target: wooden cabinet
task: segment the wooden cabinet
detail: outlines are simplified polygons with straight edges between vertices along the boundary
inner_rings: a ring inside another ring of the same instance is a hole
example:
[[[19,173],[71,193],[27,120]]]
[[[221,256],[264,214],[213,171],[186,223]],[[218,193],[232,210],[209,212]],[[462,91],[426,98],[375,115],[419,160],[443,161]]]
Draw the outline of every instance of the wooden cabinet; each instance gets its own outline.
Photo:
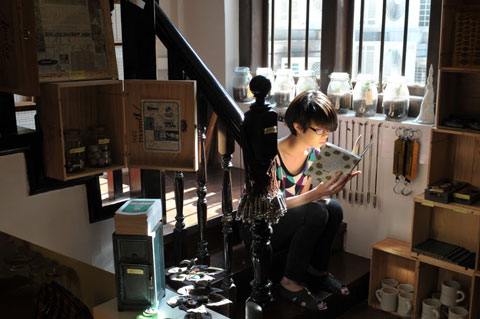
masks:
[[[196,81],[163,81],[129,80],[123,82],[118,80],[93,81],[66,82],[42,84],[38,107],[39,120],[44,139],[44,152],[46,176],[61,180],[68,180],[100,173],[104,171],[126,167],[194,171],[198,170],[198,140],[196,126]],[[105,125],[112,158],[112,166],[97,168],[87,168],[81,172],[68,174],[65,169],[66,163],[64,133],[65,129],[78,129],[82,132],[86,132],[90,126],[97,124]],[[163,128],[165,112],[161,110],[152,111],[154,103],[173,103],[179,108],[175,110],[172,105],[170,128]],[[149,140],[155,143],[168,140],[169,148],[148,144]],[[162,138],[161,134],[167,134],[167,138]],[[168,138],[168,134],[174,134],[173,138]],[[151,115],[147,116],[147,110]]]
[[[480,319],[480,202],[470,205],[454,203],[443,203],[426,200],[424,194],[415,197],[413,210],[411,240],[410,244],[390,239],[385,240],[375,245],[372,250],[372,265],[369,304],[373,307],[379,307],[374,294],[381,280],[387,277],[410,283],[414,274],[414,300],[412,318],[421,318],[422,300],[441,290],[441,283],[445,280],[454,280],[459,282],[466,297],[461,305],[469,308],[469,319]],[[427,181],[429,185],[448,179],[460,182],[466,182],[480,188],[480,130],[468,125],[456,128],[447,122],[455,117],[463,123],[480,122],[480,47],[470,47],[480,40],[480,7],[477,0],[444,0],[442,6],[442,20],[438,90],[437,99],[436,127],[432,129],[430,148],[430,156]],[[418,245],[428,240],[438,241],[466,250],[468,254],[476,253],[469,266],[452,263],[449,258],[438,258],[435,254],[419,253]]]

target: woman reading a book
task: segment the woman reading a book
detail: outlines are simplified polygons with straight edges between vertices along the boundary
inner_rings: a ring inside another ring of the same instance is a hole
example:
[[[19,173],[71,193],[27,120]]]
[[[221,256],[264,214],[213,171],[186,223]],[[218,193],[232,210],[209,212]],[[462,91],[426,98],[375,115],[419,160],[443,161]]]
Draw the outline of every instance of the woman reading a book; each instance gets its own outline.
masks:
[[[317,154],[321,153],[321,148],[327,141],[328,133],[336,130],[338,125],[336,112],[330,99],[324,94],[318,91],[305,91],[297,96],[290,104],[285,114],[285,122],[289,129],[291,134],[280,140],[278,144],[278,154],[275,159],[276,163],[277,179],[280,183],[280,188],[284,193],[288,211],[273,228],[271,243],[274,250],[288,249],[286,265],[284,275],[280,283],[280,292],[282,296],[300,306],[313,310],[326,310],[325,302],[320,302],[310,294],[304,283],[307,283],[326,291],[345,296],[349,294],[348,288],[344,286],[327,271],[331,248],[335,235],[343,219],[343,210],[338,202],[329,197],[341,191],[349,180],[360,172],[343,175],[339,172],[331,179],[312,188],[312,182],[307,173]]]

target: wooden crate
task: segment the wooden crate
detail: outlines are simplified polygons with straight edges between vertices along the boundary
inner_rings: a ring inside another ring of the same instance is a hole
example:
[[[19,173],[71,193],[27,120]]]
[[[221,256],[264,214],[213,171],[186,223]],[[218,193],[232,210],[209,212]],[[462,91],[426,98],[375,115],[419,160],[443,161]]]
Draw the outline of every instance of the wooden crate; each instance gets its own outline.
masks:
[[[125,81],[125,91],[122,91],[123,81],[115,80],[104,80],[102,81],[86,81],[43,84],[41,88],[42,94],[38,101],[39,120],[41,129],[44,135],[44,152],[46,176],[61,180],[67,180],[99,174],[105,171],[122,168],[127,166],[143,168],[194,171],[198,170],[198,140],[196,126],[196,86],[194,81]],[[70,128],[80,129],[85,134],[90,125],[102,124],[106,125],[106,134],[110,141],[110,149],[112,153],[112,166],[100,168],[87,168],[82,172],[67,174],[65,168],[65,152],[63,130]],[[142,113],[142,102],[147,100],[176,101],[180,107],[178,124],[179,128],[179,139],[178,143],[181,148],[175,151],[162,151],[146,149],[142,135],[145,134]]]
[[[380,309],[380,304],[375,294],[376,290],[381,288],[381,281],[386,278],[391,278],[396,280],[400,283],[407,283],[415,286],[415,278],[416,260],[410,255],[410,244],[406,242],[391,238],[386,238],[386,239],[374,245],[372,248],[371,266],[368,305],[376,309]]]
[[[461,290],[465,293],[465,299],[462,305],[471,309],[477,307],[472,307],[472,303],[479,302],[472,297],[474,276],[470,276],[465,274],[435,266],[427,263],[419,262],[417,272],[417,279],[416,292],[414,296],[414,302],[416,306],[415,317],[421,319],[422,302],[424,299],[431,298],[433,293],[441,291],[441,283],[446,280],[454,280],[459,282],[461,286]]]

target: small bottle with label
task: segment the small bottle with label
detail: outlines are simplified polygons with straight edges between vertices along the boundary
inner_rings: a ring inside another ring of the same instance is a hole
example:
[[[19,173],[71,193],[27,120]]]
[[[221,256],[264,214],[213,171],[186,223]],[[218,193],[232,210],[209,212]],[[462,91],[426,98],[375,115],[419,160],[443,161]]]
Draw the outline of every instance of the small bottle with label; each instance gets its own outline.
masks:
[[[81,138],[81,129],[64,129],[64,135],[65,157],[65,167],[67,173],[74,173],[83,171],[85,167],[85,148]]]
[[[353,91],[353,108],[355,112],[356,116],[363,117],[367,117],[376,115],[378,100],[378,94],[377,87],[375,83],[372,75],[364,74],[359,74],[357,77],[357,81],[355,87]]]
[[[104,125],[95,125],[89,127],[88,132],[87,162],[89,167],[105,167],[111,165],[110,139],[106,136],[106,129]]]

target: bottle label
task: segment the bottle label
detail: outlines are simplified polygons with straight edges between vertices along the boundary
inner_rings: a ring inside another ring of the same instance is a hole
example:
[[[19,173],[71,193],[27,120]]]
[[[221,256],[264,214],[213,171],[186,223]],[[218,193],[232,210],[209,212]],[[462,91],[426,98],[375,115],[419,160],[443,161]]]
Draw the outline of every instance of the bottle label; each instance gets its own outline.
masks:
[[[367,88],[365,93],[366,97],[366,104],[368,105],[372,105],[373,103],[373,97],[371,88]]]
[[[85,147],[80,147],[78,148],[74,148],[69,150],[68,152],[69,154],[73,154],[78,153],[85,152]]]
[[[99,139],[98,141],[98,144],[107,144],[111,141],[107,138],[103,139]]]

